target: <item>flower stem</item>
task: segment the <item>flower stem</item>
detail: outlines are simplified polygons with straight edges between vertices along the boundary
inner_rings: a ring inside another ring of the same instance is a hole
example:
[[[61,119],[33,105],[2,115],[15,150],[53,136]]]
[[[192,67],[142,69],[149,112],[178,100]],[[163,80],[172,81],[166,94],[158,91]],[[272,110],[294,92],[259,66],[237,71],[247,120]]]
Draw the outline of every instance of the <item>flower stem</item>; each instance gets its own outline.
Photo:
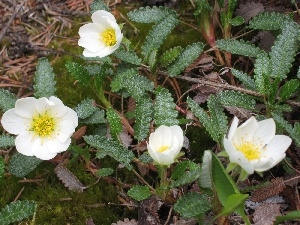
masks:
[[[160,198],[164,201],[166,198],[169,191],[169,184],[167,176],[167,169],[168,167],[164,165],[159,165],[158,168],[158,170],[160,178],[160,185],[158,190],[158,194]]]

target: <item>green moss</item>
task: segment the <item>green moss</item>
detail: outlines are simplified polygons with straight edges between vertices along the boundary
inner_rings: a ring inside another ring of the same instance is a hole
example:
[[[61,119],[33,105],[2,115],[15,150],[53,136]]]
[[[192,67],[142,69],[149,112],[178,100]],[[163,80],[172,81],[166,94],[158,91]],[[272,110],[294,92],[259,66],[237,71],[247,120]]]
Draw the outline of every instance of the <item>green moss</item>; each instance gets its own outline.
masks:
[[[124,207],[112,205],[108,205],[109,202],[119,204],[117,196],[117,191],[115,185],[109,184],[102,179],[98,183],[94,184],[97,179],[85,170],[84,166],[80,164],[72,163],[68,169],[86,186],[92,185],[80,193],[70,191],[60,182],[54,172],[54,166],[48,162],[44,162],[39,165],[37,169],[30,173],[27,179],[42,179],[42,181],[38,183],[19,183],[17,178],[10,176],[5,178],[2,182],[0,188],[0,193],[6,193],[1,196],[0,203],[1,208],[13,200],[24,186],[24,190],[18,199],[22,200],[26,199],[36,201],[38,205],[35,220],[35,224],[51,225],[62,224],[83,225],[87,219],[92,218],[95,224],[99,224],[104,225],[113,223],[126,216],[128,212]]]

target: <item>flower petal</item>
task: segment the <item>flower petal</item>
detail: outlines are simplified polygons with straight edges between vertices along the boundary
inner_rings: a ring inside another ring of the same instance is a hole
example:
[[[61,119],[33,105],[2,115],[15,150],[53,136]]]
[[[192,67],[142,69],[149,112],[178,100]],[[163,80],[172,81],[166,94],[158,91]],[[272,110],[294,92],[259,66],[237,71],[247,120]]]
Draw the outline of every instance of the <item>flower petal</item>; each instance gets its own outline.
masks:
[[[33,141],[32,144],[31,149],[32,147],[32,152],[36,157],[41,159],[44,160],[48,160],[53,158],[58,154],[56,153],[51,153],[48,149],[47,141],[42,141],[41,139],[37,139]]]
[[[238,122],[239,122],[238,118],[235,116],[231,124],[230,128],[228,132],[228,139],[231,140],[232,140],[232,138],[238,126]]]
[[[87,24],[86,24],[81,27],[80,27],[78,32],[81,38],[84,37],[94,37],[94,36],[99,38],[99,34],[103,32],[106,29],[101,24],[95,23],[89,23]]]
[[[67,111],[69,108],[64,105],[60,99],[54,96],[52,96],[49,98],[49,102],[50,101],[54,103],[54,105],[49,107],[49,109],[48,109],[50,114],[55,117],[60,117],[64,116],[67,112]]]
[[[59,125],[57,136],[56,138],[61,142],[64,143],[67,139],[71,137],[71,136],[74,132],[75,131],[75,127],[72,120],[64,120],[60,122]]]
[[[110,13],[104,10],[97,10],[99,11],[95,11],[92,15],[92,19],[93,23],[97,23],[100,24],[104,23],[108,21],[111,21],[116,23],[116,20],[114,16]]]
[[[36,109],[35,107],[37,99],[33,97],[27,97],[25,98],[19,99],[16,101],[15,108],[15,113],[21,117],[32,118],[32,116],[36,113]]]
[[[283,154],[291,144],[292,143],[292,139],[289,137],[285,135],[275,135],[273,139],[267,144],[265,148],[265,152],[263,154],[266,156],[273,157],[275,153],[279,154]]]
[[[79,46],[83,47],[91,52],[97,52],[105,48],[106,47],[102,41],[100,41],[99,37],[95,37],[96,35],[91,36],[91,35],[88,37],[83,37],[79,39],[78,44]]]
[[[15,142],[16,148],[18,152],[24,155],[28,156],[32,156],[34,155],[32,151],[32,147],[34,139],[33,136],[34,135],[30,132],[25,132],[21,133],[16,137]]]
[[[276,126],[274,121],[271,117],[270,119],[263,120],[258,122],[258,126],[259,126],[254,135],[253,134],[252,142],[256,144],[256,146],[263,147],[267,144],[274,138],[276,130]]]
[[[71,142],[71,138],[68,138],[65,142],[61,142],[57,140],[56,139],[47,141],[47,147],[49,152],[52,153],[58,153],[63,152],[67,150]]]
[[[272,168],[274,166],[274,162],[273,158],[269,157],[264,158],[262,157],[258,160],[252,160],[252,163],[254,167],[255,171],[259,172],[263,172],[268,170]]]
[[[2,117],[1,122],[2,125],[5,130],[10,133],[16,135],[26,131],[30,129],[30,124],[31,120],[27,118],[23,117],[20,116],[15,113],[15,108],[14,108],[5,112]]]
[[[231,140],[235,146],[238,146],[242,145],[245,141],[249,141],[253,138],[252,137],[258,128],[259,127],[257,122],[255,118],[254,117],[250,117],[248,120],[238,127],[233,135],[232,140]]]
[[[174,163],[174,161],[175,157],[172,157],[163,152],[163,153],[156,152],[157,156],[157,162],[161,165],[169,165],[173,163]]]

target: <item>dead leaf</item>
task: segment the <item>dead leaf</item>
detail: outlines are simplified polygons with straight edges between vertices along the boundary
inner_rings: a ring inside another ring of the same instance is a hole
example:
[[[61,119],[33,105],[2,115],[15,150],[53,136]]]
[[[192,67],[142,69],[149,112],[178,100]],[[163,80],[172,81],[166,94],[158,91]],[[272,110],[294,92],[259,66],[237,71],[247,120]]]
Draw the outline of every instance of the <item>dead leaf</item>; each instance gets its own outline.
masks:
[[[75,175],[68,170],[68,169],[61,165],[58,165],[54,170],[54,171],[60,180],[61,180],[65,187],[67,187],[69,190],[79,192],[79,193],[83,192],[83,190],[87,188],[79,181]]]
[[[117,223],[113,223],[110,225],[138,225],[138,222],[135,220],[134,219],[130,220],[127,218],[125,218],[124,221],[118,221]]]
[[[80,127],[77,131],[76,130],[72,136],[72,138],[76,139],[74,140],[79,140],[79,139],[83,137],[81,136],[84,136],[86,132],[87,128],[87,126],[84,126]]]
[[[239,8],[236,11],[236,15],[238,16],[242,16],[247,24],[251,19],[252,18],[264,11],[264,7],[262,3],[258,2],[248,2],[244,4],[240,4]]]
[[[280,212],[280,205],[272,203],[265,203],[258,207],[257,207],[253,215],[253,219],[254,223],[253,225],[273,225],[276,218],[274,217],[281,215]]]

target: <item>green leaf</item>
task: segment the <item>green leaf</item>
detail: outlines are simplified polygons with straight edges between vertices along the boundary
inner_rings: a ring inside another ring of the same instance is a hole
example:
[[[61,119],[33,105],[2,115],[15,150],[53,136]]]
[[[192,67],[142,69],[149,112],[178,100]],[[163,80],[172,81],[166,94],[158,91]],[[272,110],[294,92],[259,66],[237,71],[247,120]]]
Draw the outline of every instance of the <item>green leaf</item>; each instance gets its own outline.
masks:
[[[161,46],[163,42],[171,32],[174,27],[176,26],[179,21],[173,14],[170,14],[161,21],[152,26],[152,27],[148,34],[144,43],[141,48],[142,48],[142,54],[147,58],[152,50],[156,50]]]
[[[300,78],[300,66],[299,66],[297,71],[297,75],[296,75],[299,80]]]
[[[152,101],[147,94],[144,97],[140,98],[136,105],[135,114],[134,134],[134,137],[140,141],[145,139],[148,135],[150,126],[151,119],[152,121],[153,107]]]
[[[99,169],[96,173],[96,175],[100,177],[104,177],[112,175],[114,171],[114,169],[110,168],[103,168]]]
[[[111,10],[109,8],[103,0],[93,0],[90,6],[91,12],[92,13],[93,13],[98,10],[102,10],[109,11]]]
[[[269,92],[270,84],[270,78],[271,68],[271,64],[270,60],[268,56],[264,54],[260,54],[256,60],[254,72],[254,75],[256,87],[259,92],[260,93],[265,95]]]
[[[183,49],[181,46],[178,46],[174,47],[170,49],[169,49],[162,54],[159,60],[162,66],[165,67],[169,66],[181,53]]]
[[[284,84],[281,89],[279,95],[281,103],[282,102],[284,102],[290,98],[296,91],[299,87],[300,83],[300,81],[296,79],[292,79],[284,83]]]
[[[152,91],[154,87],[154,84],[148,79],[140,75],[139,74],[138,70],[134,68],[130,69],[128,69],[118,72],[115,78],[111,83],[111,87],[113,92],[116,92],[125,89],[135,100],[139,100],[147,91]]]
[[[91,146],[99,150],[97,153],[97,158],[102,158],[107,155],[113,158],[119,162],[125,165],[128,169],[132,169],[132,167],[130,163],[134,158],[135,156],[132,151],[130,151],[127,149],[120,145],[120,143],[112,139],[108,139],[105,137],[97,135],[91,135],[89,136],[84,136],[84,140]]]
[[[119,59],[125,62],[126,62],[136,65],[141,65],[142,61],[143,60],[139,58],[134,51],[126,51],[119,49],[116,51],[115,51],[113,55]]]
[[[238,189],[236,185],[230,176],[226,173],[224,168],[222,164],[215,154],[212,154],[212,172],[213,184],[216,191],[219,199],[222,205],[226,207],[227,201],[229,196],[236,194],[241,194]],[[244,209],[243,205],[239,205],[234,211],[242,217],[245,223],[250,225],[250,224],[249,220],[244,211]]]
[[[243,41],[245,40],[226,39],[216,40],[216,46],[222,50],[229,52],[230,52],[233,54],[241,55],[243,56],[252,57],[256,58],[262,51],[261,49],[250,43]]]
[[[156,71],[157,57],[157,49],[151,51],[147,60],[151,71],[154,72]]]
[[[117,137],[122,131],[122,124],[119,116],[116,111],[112,108],[108,108],[106,113],[108,122],[109,122],[110,128],[110,132],[113,138],[116,139],[117,139]]]
[[[104,110],[100,110],[98,107],[95,112],[94,112],[89,116],[81,121],[83,122],[81,123],[90,124],[94,124],[105,123],[108,121],[105,118],[105,112]]]
[[[245,200],[250,196],[247,194],[231,194],[227,199],[224,205],[224,207],[220,213],[213,218],[213,220],[215,220],[220,217],[223,216],[227,215],[233,212],[238,208],[244,205]]]
[[[254,110],[255,108],[256,103],[254,99],[252,97],[241,92],[226,90],[221,92],[218,95],[218,97],[222,105],[227,106],[234,106],[247,109]]]
[[[176,203],[174,205],[174,210],[180,214],[183,218],[198,218],[203,216],[207,211],[211,209],[211,206],[209,201],[205,195],[196,193],[197,192],[188,192],[188,193],[180,197]]]
[[[219,104],[216,105],[216,110],[212,110],[214,111],[213,115],[217,116],[216,118],[212,119],[205,111],[205,110],[200,107],[196,102],[189,98],[187,100],[188,105],[191,109],[191,110],[203,125],[210,135],[214,141],[219,142],[225,133],[227,129],[227,124],[225,127],[225,120],[224,122],[223,120],[227,117],[224,115],[223,108],[221,109]],[[213,106],[213,102],[211,102],[210,105],[211,108],[215,108]],[[221,124],[218,124],[219,118],[221,122],[222,121],[223,121]]]
[[[181,164],[180,163],[178,167],[176,167],[175,173],[173,170],[172,175],[172,179],[174,179],[171,183],[171,185],[169,185],[173,188],[176,187],[180,187],[185,185],[190,184],[195,181],[200,177],[201,173],[201,168],[196,163],[190,162],[186,164],[185,163]],[[181,173],[181,177],[180,175]]]
[[[15,145],[15,138],[14,136],[6,135],[0,135],[0,148],[14,147]]]
[[[91,66],[87,66],[85,67],[88,71],[90,75],[94,75],[94,82],[96,89],[102,89],[105,77],[106,79],[108,72],[108,71],[110,67],[108,63],[106,62],[104,62],[101,66],[97,65],[98,66],[94,65],[92,66],[95,68],[99,67],[98,68],[98,69],[94,71],[91,70]]]
[[[278,30],[282,28],[283,23],[287,21],[291,21],[291,19],[287,16],[281,13],[275,12],[263,12],[265,13],[261,13],[253,18],[249,23],[249,28],[263,30]]]
[[[196,43],[193,43],[193,44],[186,47],[185,49],[175,61],[167,68],[168,72],[171,77],[174,77],[179,74],[185,69],[200,55],[203,50],[204,46],[204,44],[200,42]]]
[[[199,180],[199,183],[201,187],[206,188],[212,188],[212,156],[211,151],[207,150],[205,150],[203,156],[202,160],[201,169]]]
[[[53,69],[49,62],[46,58],[40,58],[38,62],[34,78],[34,86],[33,84],[34,92],[34,96],[37,98],[45,97],[48,98],[55,95],[56,88],[55,87],[56,82],[55,82],[54,78],[55,76],[53,72]]]
[[[285,215],[281,216],[277,216],[276,219],[275,223],[273,224],[276,225],[281,224],[283,222],[287,220],[296,220],[300,219],[300,211],[296,210],[298,211],[292,211],[288,213]]]
[[[283,79],[285,79],[292,66],[292,62],[293,62],[297,52],[299,48],[299,43],[298,39],[299,33],[299,27],[296,23],[292,22],[285,22],[283,25],[282,32],[277,38],[274,43],[274,44],[271,49],[271,52],[269,53],[271,61],[271,77]]]
[[[200,168],[197,164],[191,161],[182,161],[177,164],[172,171],[171,178],[173,180],[179,179],[181,177],[185,175],[187,171],[192,171]]]
[[[245,21],[243,17],[242,16],[238,16],[234,18],[229,20],[229,23],[233,26],[237,26],[242,25]]]
[[[1,155],[0,158],[0,180],[3,178],[5,170],[5,164],[4,159]]]
[[[82,102],[77,105],[74,109],[76,112],[79,118],[84,119],[85,119],[92,115],[98,109],[95,105],[95,103],[93,99],[84,99]]]
[[[137,185],[128,190],[127,194],[131,197],[137,201],[141,201],[146,199],[152,195],[150,194],[152,194],[150,190],[147,186]]]
[[[234,76],[245,85],[245,87],[251,90],[256,90],[256,85],[254,80],[248,75],[247,74],[233,68],[232,67],[231,71]]]
[[[129,19],[132,21],[140,23],[156,23],[162,20],[168,16],[171,15],[174,17],[176,17],[176,12],[167,7],[155,7],[157,6],[151,7],[147,6],[146,8],[142,7],[138,9],[131,11],[127,14]]]
[[[148,152],[144,153],[139,157],[139,159],[140,161],[145,164],[152,163],[153,161],[152,157],[148,154]]]
[[[6,111],[15,107],[15,103],[17,99],[17,97],[12,93],[2,88],[0,90],[0,110],[1,108],[2,112],[6,112]]]
[[[88,69],[78,63],[73,62],[69,61],[65,63],[65,65],[68,72],[77,80],[81,83],[81,84],[86,85],[90,82],[92,77],[89,72]]]
[[[1,209],[0,214],[0,224],[3,225],[8,225],[14,222],[18,222],[31,216],[35,213],[37,206],[37,205],[34,201],[28,200],[26,200],[20,201],[19,200],[15,202],[12,202]]]
[[[154,106],[154,117],[155,123],[157,126],[164,125],[169,126],[176,125],[180,122],[177,120],[178,112],[175,108],[176,108],[176,104],[173,101],[173,99],[171,95],[168,90],[168,89],[163,88],[159,87],[156,90],[156,98]]]
[[[22,177],[24,177],[36,168],[43,160],[40,159],[33,156],[26,156],[19,153],[18,153],[14,155],[13,155],[10,160],[9,162],[9,166],[8,168],[10,173],[18,177],[24,178]]]

